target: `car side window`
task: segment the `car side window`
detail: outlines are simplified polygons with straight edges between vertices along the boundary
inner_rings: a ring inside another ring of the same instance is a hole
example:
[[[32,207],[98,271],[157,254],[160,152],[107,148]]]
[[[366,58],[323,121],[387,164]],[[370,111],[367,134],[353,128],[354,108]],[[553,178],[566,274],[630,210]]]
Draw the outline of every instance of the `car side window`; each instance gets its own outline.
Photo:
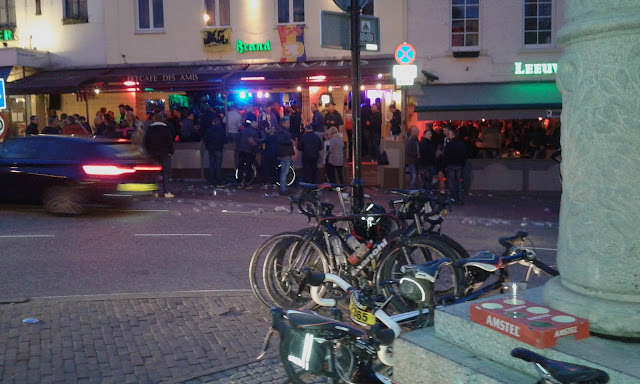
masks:
[[[17,139],[7,141],[3,144],[0,150],[0,157],[8,159],[26,159],[37,158],[37,151],[39,146],[31,140]]]

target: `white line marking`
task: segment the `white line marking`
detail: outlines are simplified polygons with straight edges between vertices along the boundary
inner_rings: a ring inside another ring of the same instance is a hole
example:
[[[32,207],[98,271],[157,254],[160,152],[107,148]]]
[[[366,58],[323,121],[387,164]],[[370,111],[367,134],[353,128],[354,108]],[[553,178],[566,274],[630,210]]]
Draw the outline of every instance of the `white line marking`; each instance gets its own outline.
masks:
[[[263,235],[259,235],[259,237],[270,237],[273,235],[267,235],[261,234]]]
[[[134,234],[134,236],[144,236],[153,237],[172,236],[197,236],[210,237],[213,235],[211,234]]]
[[[218,290],[195,290],[183,291],[165,292],[167,291],[159,292],[152,292],[130,293],[118,293],[102,294],[80,295],[54,296],[43,296],[35,297],[33,298],[48,299],[57,299],[80,298],[88,298],[102,296],[121,296],[129,295],[133,296],[154,295],[173,295],[182,294],[205,293],[231,293],[236,292],[240,293],[251,292],[253,291],[250,289],[222,289]]]
[[[536,247],[533,249],[538,250],[553,251],[557,251],[557,249],[551,248],[542,248]]]
[[[55,235],[0,235],[0,238],[48,238],[55,237]]]
[[[124,210],[122,211],[129,212],[169,212],[169,210],[160,210],[142,209],[137,210],[131,209],[129,210]]]

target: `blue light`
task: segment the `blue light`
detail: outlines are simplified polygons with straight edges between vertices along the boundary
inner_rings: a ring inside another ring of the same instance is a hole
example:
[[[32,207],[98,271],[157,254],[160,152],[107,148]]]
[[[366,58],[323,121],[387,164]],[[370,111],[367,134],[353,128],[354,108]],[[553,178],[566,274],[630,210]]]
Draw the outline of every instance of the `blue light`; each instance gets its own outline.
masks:
[[[248,93],[248,95],[251,99],[253,96],[253,94],[252,93]]]
[[[240,99],[244,99],[242,100],[246,99],[247,95],[246,92],[242,91],[244,92],[240,92],[239,95]]]

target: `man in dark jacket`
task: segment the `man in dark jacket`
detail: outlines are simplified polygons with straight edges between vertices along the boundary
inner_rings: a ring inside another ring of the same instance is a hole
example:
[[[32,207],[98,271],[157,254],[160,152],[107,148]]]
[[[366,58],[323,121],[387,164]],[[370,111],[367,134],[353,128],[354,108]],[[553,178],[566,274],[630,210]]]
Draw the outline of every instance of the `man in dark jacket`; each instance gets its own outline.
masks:
[[[288,116],[281,117],[280,126],[276,131],[277,147],[277,154],[279,163],[281,168],[280,171],[280,186],[279,193],[283,195],[288,194],[289,192],[287,184],[287,177],[292,161],[292,157],[295,153],[293,145],[293,141],[290,134],[290,120]]]
[[[224,146],[227,142],[227,134],[220,118],[216,115],[209,115],[210,120],[204,132],[203,130],[203,141],[207,149],[209,157],[209,167],[208,180],[210,184],[221,188],[225,186],[222,174],[222,165],[224,149]]]
[[[418,168],[420,157],[420,148],[418,139],[419,129],[415,126],[410,127],[410,135],[406,142],[405,147],[405,162],[408,166],[410,177],[410,189],[417,189],[418,173]]]
[[[59,122],[57,117],[55,116],[49,118],[48,125],[44,127],[41,133],[44,134],[59,134],[62,132],[59,128]]]
[[[259,134],[257,129],[258,125],[257,119],[253,113],[248,113],[244,123],[244,129],[241,131],[238,145],[239,159],[238,174],[239,188],[243,188],[248,187],[248,181],[253,163],[255,162],[255,159],[258,148]]]
[[[458,138],[458,131],[454,128],[450,128],[449,133],[449,141],[445,146],[443,155],[447,179],[449,183],[450,194],[453,201],[463,204],[464,193],[462,186],[461,178],[463,177],[463,169],[467,159],[466,150],[466,146],[464,142]]]
[[[316,133],[321,139],[324,133],[324,118],[321,113],[318,109],[318,105],[315,103],[311,104],[312,118],[311,124],[315,133]]]
[[[30,124],[26,127],[25,134],[28,135],[37,135],[39,134],[38,127],[39,121],[40,121],[38,117],[34,115],[30,117]]]
[[[424,133],[421,141],[420,142],[420,156],[419,167],[422,174],[422,188],[428,191],[430,190],[433,183],[433,177],[435,169],[436,148],[433,143],[432,139],[433,135],[433,130],[427,129]]]
[[[290,125],[291,123],[290,130],[291,136],[294,141],[298,140],[301,135],[302,123],[302,115],[301,110],[299,105],[294,104],[292,108],[292,112],[290,118]]]
[[[401,112],[397,109],[395,104],[391,104],[389,107],[389,110],[392,114],[392,119],[390,120],[391,130],[391,134],[395,137],[399,136],[401,133]]]
[[[170,129],[164,121],[166,118],[164,112],[160,112],[154,115],[153,120],[154,121],[148,129],[144,137],[143,146],[150,157],[159,162],[162,166],[163,192],[165,198],[172,198],[175,196],[168,191],[169,174],[171,163],[171,157],[174,151],[173,138]]]
[[[370,124],[368,128],[370,133],[370,140],[369,147],[370,151],[369,155],[372,156],[374,161],[379,162],[380,160],[380,143],[381,139],[382,119],[382,115],[378,108],[376,104],[371,105],[371,111]]]
[[[303,170],[302,175],[302,180],[307,183],[315,184],[317,177],[317,166],[322,148],[322,141],[313,131],[313,127],[310,125],[306,125],[304,133],[298,142],[297,147],[302,156],[302,166]]]
[[[277,176],[276,172],[278,161],[278,153],[277,155],[278,145],[276,135],[276,121],[274,117],[267,120],[263,120],[259,122],[259,127],[260,139],[259,141],[263,143],[262,148],[262,154],[261,158],[262,162],[262,169],[263,189],[268,189],[271,185],[275,188]],[[270,120],[274,124],[273,128],[270,124]]]

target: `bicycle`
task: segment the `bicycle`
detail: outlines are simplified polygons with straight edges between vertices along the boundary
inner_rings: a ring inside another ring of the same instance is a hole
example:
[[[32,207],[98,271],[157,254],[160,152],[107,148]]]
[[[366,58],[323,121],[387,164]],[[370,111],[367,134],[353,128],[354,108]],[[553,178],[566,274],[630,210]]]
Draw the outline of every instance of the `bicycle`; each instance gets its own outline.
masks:
[[[255,179],[258,174],[256,164],[252,162],[251,166],[247,172],[247,175],[245,175],[245,185],[251,185]],[[290,164],[289,169],[287,176],[287,186],[291,186],[295,184],[296,178],[296,172],[294,167]],[[234,174],[236,180],[239,184],[241,182],[240,177],[240,169],[236,167]],[[279,163],[274,170],[274,175],[280,175],[281,167]],[[279,176],[277,176],[275,183],[278,187],[280,185]]]
[[[429,299],[427,325],[433,324],[434,311],[437,305],[448,305],[461,303],[473,300],[503,291],[503,284],[509,281],[508,267],[515,264],[522,264],[529,267],[529,272],[534,271],[539,274],[541,270],[551,276],[558,276],[560,272],[538,260],[534,251],[523,246],[528,233],[520,230],[515,236],[499,238],[499,242],[505,249],[501,256],[495,255],[488,251],[482,251],[473,256],[466,259],[452,260],[450,264],[456,273],[449,275],[454,278],[463,277],[454,282],[455,289],[451,292],[439,296],[433,295],[433,300]],[[433,285],[438,277],[433,269],[427,269],[417,266],[409,266],[405,264],[403,259],[394,259],[394,255],[389,255],[381,269],[381,275],[384,279],[377,282],[380,286],[380,290],[391,302],[394,306],[403,312],[396,320],[401,321],[414,319],[418,314],[417,310],[411,311],[411,307],[403,298],[418,294],[423,291],[429,294],[434,291]],[[415,269],[421,278],[414,281],[400,280],[400,284],[394,284],[411,269]],[[497,278],[492,282],[487,282],[491,276]]]
[[[281,234],[269,240],[254,253],[250,267],[250,279],[254,292],[264,304],[285,307],[300,306],[310,309],[315,304],[307,297],[303,296],[297,281],[303,268],[307,267],[319,272],[331,272],[346,278],[356,286],[361,287],[375,281],[378,266],[388,251],[403,256],[407,264],[447,257],[454,260],[461,258],[452,248],[434,238],[424,237],[408,237],[419,231],[415,228],[417,220],[409,226],[403,226],[396,216],[386,213],[369,213],[368,209],[376,206],[370,203],[364,213],[355,215],[333,216],[327,215],[330,211],[328,206],[321,203],[317,199],[308,203],[298,200],[299,211],[317,219],[317,225],[303,235],[299,233]],[[265,254],[262,271],[263,290],[259,285],[258,265],[265,248],[271,249]],[[454,279],[449,279],[449,286],[442,278],[439,282],[443,287],[442,292],[448,293],[452,291]],[[301,186],[307,188],[339,190],[340,186],[328,185]]]

